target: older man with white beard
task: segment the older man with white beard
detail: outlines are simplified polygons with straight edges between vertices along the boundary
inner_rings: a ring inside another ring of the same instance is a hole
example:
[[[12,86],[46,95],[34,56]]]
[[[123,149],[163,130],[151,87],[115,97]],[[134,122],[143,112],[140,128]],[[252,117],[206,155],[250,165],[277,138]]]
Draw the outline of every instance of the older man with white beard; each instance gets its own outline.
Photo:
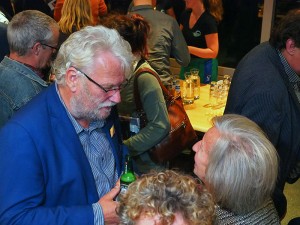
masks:
[[[0,224],[71,224],[119,224],[115,209],[118,203],[113,200],[119,192],[118,178],[121,172],[123,157],[126,153],[126,149],[122,144],[117,114],[114,105],[120,102],[120,91],[127,76],[131,73],[132,57],[131,49],[128,43],[114,30],[99,26],[97,27],[87,27],[71,35],[61,46],[52,68],[57,81],[49,87],[18,112],[3,128],[0,132],[0,179],[3,184],[0,188]]]

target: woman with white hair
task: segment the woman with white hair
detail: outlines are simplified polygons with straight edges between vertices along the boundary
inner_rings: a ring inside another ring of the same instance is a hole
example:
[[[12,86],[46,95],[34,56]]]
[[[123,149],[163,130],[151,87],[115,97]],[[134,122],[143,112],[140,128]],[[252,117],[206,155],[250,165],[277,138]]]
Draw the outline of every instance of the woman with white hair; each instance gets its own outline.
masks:
[[[213,119],[214,126],[206,132],[202,140],[197,143],[193,146],[193,150],[196,151],[194,172],[204,183],[213,196],[217,205],[216,208],[216,219],[214,224],[235,224],[250,224],[280,224],[278,216],[271,199],[271,196],[274,190],[278,171],[278,157],[275,148],[267,138],[258,125],[245,117],[231,114],[227,114]]]

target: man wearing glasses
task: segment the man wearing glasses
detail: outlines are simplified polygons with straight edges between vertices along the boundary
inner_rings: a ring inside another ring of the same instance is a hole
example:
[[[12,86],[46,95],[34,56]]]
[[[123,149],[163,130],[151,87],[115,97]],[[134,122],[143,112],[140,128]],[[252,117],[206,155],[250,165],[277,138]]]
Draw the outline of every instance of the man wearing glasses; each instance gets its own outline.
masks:
[[[72,34],[62,45],[52,66],[52,70],[56,77],[56,81],[20,110],[3,128],[0,132],[0,178],[1,182],[0,189],[0,224],[28,224],[32,225],[49,224],[58,225],[62,224],[69,225],[118,224],[119,220],[116,214],[117,201],[113,201],[118,194],[120,189],[117,181],[121,172],[124,155],[128,152],[122,143],[121,132],[115,105],[120,102],[120,91],[125,84],[126,79],[131,73],[133,58],[130,45],[114,30],[99,26],[85,28]]]
[[[8,42],[10,50],[10,54],[1,61],[0,66],[0,128],[10,119],[12,115],[42,90],[47,87],[47,83],[43,80],[44,76],[41,71],[45,67],[50,66],[50,59],[55,52],[58,41],[59,32],[59,28],[55,20],[39,11],[30,10],[17,13],[8,24],[7,31]]]

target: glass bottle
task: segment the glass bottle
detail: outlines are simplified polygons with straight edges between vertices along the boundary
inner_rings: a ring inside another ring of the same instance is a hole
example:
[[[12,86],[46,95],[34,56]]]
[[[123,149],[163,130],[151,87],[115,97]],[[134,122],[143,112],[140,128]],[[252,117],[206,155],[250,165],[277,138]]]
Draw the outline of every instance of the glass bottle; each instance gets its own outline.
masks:
[[[129,155],[126,155],[124,167],[123,173],[121,174],[120,181],[120,192],[117,198],[117,200],[119,200],[119,196],[123,194],[127,191],[129,184],[130,184],[136,180],[136,177],[132,168],[132,163],[131,159]]]

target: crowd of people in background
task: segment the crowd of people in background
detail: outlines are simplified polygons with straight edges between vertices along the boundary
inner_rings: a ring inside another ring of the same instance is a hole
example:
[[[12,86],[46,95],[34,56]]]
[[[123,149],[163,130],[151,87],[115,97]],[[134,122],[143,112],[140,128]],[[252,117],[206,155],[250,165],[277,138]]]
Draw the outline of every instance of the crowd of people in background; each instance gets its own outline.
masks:
[[[213,119],[213,125],[193,147],[195,153],[193,177],[177,171],[168,170],[168,162],[160,164],[153,162],[148,152],[168,134],[170,123],[164,97],[157,79],[147,72],[137,78],[138,90],[148,122],[136,135],[125,138],[119,116],[132,117],[136,112],[134,97],[134,84],[136,73],[140,68],[147,68],[156,73],[165,86],[173,83],[169,60],[172,56],[181,66],[180,77],[191,68],[199,68],[201,83],[207,83],[218,78],[218,66],[219,40],[218,27],[223,15],[222,0],[129,0],[57,0],[55,4],[51,1],[0,0],[0,181],[0,224],[152,224],[188,225],[195,224],[209,225],[280,224],[287,210],[287,201],[283,192],[286,183],[295,183],[300,175],[300,141],[299,137],[300,107],[300,10],[291,10],[273,29],[269,41],[256,46],[239,63],[233,75],[224,115]],[[133,159],[136,173],[141,175],[120,198],[120,202],[114,201],[120,190],[119,178],[124,164],[124,156],[129,153]],[[288,225],[300,225],[300,218],[295,218]]]
[[[262,43],[249,52],[239,63],[233,75],[232,81],[225,109],[225,113],[233,113],[243,115],[256,122],[268,136],[275,147],[278,153],[280,159],[279,174],[276,187],[273,195],[273,199],[276,207],[281,218],[283,218],[287,209],[287,201],[283,191],[286,182],[293,183],[299,178],[300,174],[299,156],[300,150],[299,128],[300,118],[300,48],[300,9],[290,11],[273,30],[269,42]]]

